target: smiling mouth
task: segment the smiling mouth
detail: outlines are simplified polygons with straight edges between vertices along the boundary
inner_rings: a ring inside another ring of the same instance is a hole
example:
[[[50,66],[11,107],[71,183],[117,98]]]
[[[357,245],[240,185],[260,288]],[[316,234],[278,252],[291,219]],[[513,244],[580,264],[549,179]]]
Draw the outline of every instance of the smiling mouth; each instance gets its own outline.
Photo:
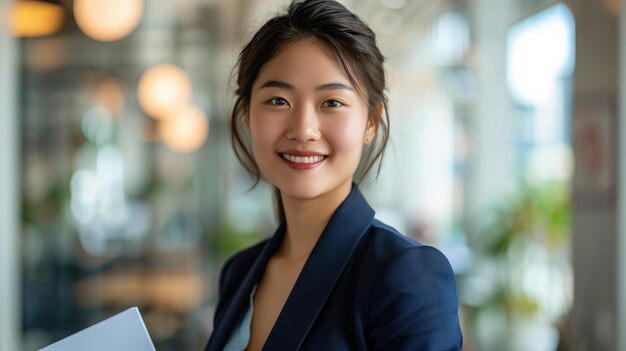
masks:
[[[280,153],[280,155],[283,159],[294,163],[311,164],[315,164],[321,162],[328,157],[325,155],[300,156],[284,153]]]

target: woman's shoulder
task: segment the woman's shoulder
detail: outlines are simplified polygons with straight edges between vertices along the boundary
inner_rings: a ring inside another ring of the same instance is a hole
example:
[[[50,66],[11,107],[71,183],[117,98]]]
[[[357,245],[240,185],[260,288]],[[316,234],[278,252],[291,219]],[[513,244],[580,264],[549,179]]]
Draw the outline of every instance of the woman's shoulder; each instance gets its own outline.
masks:
[[[391,244],[396,245],[401,248],[416,246],[422,246],[421,243],[401,233],[393,227],[377,219],[372,220],[371,228],[376,236],[375,238],[380,241],[385,241]]]
[[[422,244],[401,234],[393,228],[376,220],[371,226],[369,246],[362,262],[367,262],[369,274],[367,279],[371,293],[368,303],[367,323],[370,342],[374,349],[380,348],[402,350],[410,349],[421,350],[427,349],[450,350],[461,350],[462,338],[458,318],[458,302],[454,273],[446,257],[436,248]]]
[[[376,219],[374,219],[370,228],[366,248],[367,252],[366,255],[368,260],[375,262],[380,266],[399,260],[401,261],[410,260],[426,263],[431,267],[434,265],[438,266],[441,265],[452,270],[448,260],[442,252],[433,246],[423,244],[401,233],[393,227],[386,224]]]

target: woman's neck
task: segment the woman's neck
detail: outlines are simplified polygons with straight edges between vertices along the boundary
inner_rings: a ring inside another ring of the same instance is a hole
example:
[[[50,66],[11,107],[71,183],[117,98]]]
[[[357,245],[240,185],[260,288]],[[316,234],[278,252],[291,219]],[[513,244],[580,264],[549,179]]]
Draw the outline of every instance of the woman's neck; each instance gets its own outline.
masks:
[[[313,199],[296,199],[281,195],[287,225],[285,238],[277,256],[286,259],[296,261],[306,260],[310,254],[335,210],[339,207],[351,191],[351,182],[341,185],[335,189],[327,193]]]

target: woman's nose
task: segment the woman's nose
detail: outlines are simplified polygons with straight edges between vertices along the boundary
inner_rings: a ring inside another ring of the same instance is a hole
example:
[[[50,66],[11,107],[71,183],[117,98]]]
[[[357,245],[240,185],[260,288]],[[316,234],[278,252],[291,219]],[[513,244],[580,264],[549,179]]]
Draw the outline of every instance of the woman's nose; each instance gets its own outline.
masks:
[[[295,140],[302,142],[318,140],[321,136],[318,120],[318,116],[314,107],[312,106],[302,106],[295,109],[291,116],[289,116],[289,120],[288,127],[286,131],[286,137],[291,140]]]

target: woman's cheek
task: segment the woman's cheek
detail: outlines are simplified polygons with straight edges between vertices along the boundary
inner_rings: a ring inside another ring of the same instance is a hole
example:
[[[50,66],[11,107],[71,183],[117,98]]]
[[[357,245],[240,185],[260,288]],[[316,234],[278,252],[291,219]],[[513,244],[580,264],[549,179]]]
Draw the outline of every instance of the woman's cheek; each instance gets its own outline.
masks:
[[[272,143],[275,139],[274,133],[276,135],[275,127],[275,123],[269,123],[268,118],[263,113],[259,113],[251,114],[256,111],[251,111],[250,124],[250,133],[252,140],[253,144],[260,145],[267,145]]]
[[[365,124],[344,122],[344,123],[334,125],[327,128],[327,139],[334,145],[335,151],[341,151],[345,152],[347,151],[358,150],[362,145],[363,138],[364,136]]]

